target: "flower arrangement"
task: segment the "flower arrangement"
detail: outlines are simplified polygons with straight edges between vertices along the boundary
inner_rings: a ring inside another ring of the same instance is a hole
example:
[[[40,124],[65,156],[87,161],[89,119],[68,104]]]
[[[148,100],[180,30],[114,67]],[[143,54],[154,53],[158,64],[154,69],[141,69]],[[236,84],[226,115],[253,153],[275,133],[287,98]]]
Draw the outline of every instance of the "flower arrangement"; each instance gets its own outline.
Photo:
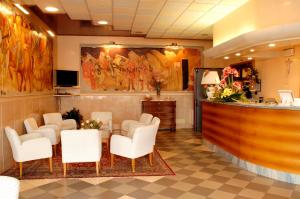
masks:
[[[233,102],[245,99],[244,94],[242,90],[242,84],[240,81],[236,81],[235,82],[234,77],[239,77],[239,75],[238,71],[234,68],[229,67],[225,67],[223,70],[223,78],[220,82],[218,89],[215,94],[215,99],[216,101],[227,102]]]
[[[102,127],[103,123],[101,121],[91,120],[86,120],[86,121],[81,123],[81,128],[86,129],[100,129]]]
[[[153,75],[152,79],[152,83],[153,87],[155,87],[157,94],[157,96],[160,96],[160,92],[161,90],[162,84],[165,84],[165,82],[164,78],[163,78],[158,75]]]

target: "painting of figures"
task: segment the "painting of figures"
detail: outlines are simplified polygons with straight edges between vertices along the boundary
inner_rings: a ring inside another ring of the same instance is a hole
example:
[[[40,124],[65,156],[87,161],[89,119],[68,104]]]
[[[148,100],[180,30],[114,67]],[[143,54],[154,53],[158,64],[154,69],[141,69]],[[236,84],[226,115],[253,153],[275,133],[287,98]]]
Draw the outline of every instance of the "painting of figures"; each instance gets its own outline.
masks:
[[[158,83],[161,85],[161,89],[167,91],[182,91],[182,60],[187,58],[189,65],[189,85],[193,84],[193,67],[199,67],[201,62],[201,49],[187,48],[175,50],[170,50],[163,48],[129,48],[121,47],[117,48],[109,47],[81,47],[81,92],[114,91],[151,91],[155,90],[155,84]],[[189,91],[193,89],[190,85]]]
[[[53,68],[52,59],[52,41],[48,38],[46,33],[37,29],[23,16],[16,12],[15,8],[14,8],[4,1],[0,1],[0,57],[1,89],[1,95],[15,95],[40,92],[47,92],[52,91],[53,84],[52,83],[52,73]]]

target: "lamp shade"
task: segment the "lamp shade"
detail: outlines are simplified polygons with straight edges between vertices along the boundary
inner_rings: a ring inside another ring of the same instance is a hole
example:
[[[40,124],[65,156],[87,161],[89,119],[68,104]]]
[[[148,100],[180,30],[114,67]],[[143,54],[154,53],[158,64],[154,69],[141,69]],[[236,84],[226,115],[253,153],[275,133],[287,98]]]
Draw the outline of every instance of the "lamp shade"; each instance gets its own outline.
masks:
[[[219,84],[220,82],[219,76],[217,71],[208,71],[204,73],[202,79],[201,84]]]

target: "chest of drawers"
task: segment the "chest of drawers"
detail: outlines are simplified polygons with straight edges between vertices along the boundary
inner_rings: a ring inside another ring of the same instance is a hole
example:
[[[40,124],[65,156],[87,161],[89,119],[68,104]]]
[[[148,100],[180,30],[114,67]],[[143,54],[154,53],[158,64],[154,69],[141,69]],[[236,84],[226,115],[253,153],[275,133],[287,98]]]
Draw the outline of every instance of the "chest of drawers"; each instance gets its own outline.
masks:
[[[159,129],[161,130],[165,130],[168,129],[172,131],[175,131],[176,129],[176,101],[167,100],[165,101],[158,101],[152,100],[154,101],[142,101],[142,112],[151,114],[155,117],[157,117],[161,120]]]

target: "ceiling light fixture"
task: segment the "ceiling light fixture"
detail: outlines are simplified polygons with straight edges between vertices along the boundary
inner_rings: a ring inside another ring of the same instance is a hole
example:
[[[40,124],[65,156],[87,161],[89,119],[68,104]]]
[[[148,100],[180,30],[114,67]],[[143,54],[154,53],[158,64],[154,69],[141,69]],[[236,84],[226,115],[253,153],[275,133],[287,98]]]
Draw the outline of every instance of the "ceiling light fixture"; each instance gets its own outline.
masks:
[[[100,25],[107,25],[108,23],[108,21],[104,20],[99,20],[97,23]]]
[[[172,43],[172,44],[165,47],[165,48],[169,49],[174,50],[182,49],[183,47],[184,46],[180,46],[176,43]]]
[[[275,47],[277,45],[275,43],[271,43],[267,45],[270,47]]]
[[[241,55],[241,53],[237,53],[234,55],[239,56]]]
[[[225,56],[224,59],[227,60],[230,58],[227,56]]]
[[[251,57],[246,58],[249,60],[250,60],[254,59]]]
[[[255,50],[254,49],[250,49],[250,52],[254,52]]]
[[[59,11],[59,9],[55,7],[49,6],[44,8],[46,9],[45,10],[49,12],[55,12]]]
[[[47,31],[47,32],[51,37],[55,37],[55,34],[50,30]]]
[[[30,14],[23,6],[17,3],[14,4],[14,5],[25,14],[27,15]]]

